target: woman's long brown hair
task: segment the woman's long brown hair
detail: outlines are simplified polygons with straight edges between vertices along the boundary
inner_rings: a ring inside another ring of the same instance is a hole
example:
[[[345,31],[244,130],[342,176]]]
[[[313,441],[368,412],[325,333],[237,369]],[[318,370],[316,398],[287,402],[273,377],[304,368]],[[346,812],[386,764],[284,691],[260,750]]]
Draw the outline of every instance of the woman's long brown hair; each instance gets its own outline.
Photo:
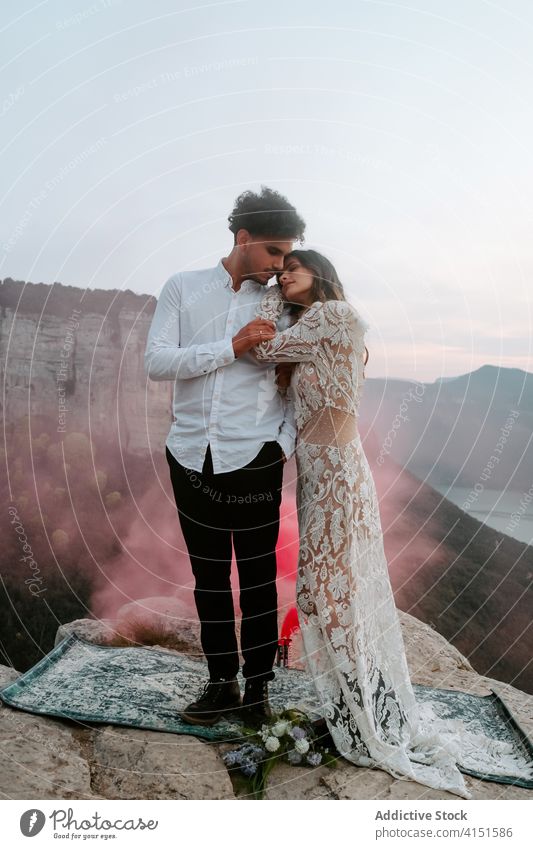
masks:
[[[333,265],[328,258],[313,249],[301,250],[297,249],[286,255],[284,262],[288,262],[291,258],[296,258],[301,264],[305,268],[313,274],[313,281],[311,291],[313,301],[346,300],[343,286]],[[291,303],[289,313],[292,319],[292,323],[296,322],[305,308],[302,304]],[[369,356],[368,350],[365,345],[366,356],[363,365],[367,364]],[[282,272],[277,275],[278,281]]]

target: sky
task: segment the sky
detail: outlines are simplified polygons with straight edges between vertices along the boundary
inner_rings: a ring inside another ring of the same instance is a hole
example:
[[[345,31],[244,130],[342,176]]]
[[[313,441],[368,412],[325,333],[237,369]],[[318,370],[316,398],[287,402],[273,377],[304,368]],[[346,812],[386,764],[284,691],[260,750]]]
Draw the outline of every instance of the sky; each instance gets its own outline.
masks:
[[[368,322],[369,376],[429,381],[471,371],[486,363],[533,371],[531,344],[533,182],[530,152],[533,148],[532,75],[533,4],[526,0],[410,0],[406,2],[289,0],[209,2],[99,0],[10,0],[1,4],[0,35],[2,62],[0,109],[0,278],[157,294],[175,271],[212,266],[232,248],[226,219],[239,192],[266,184],[285,194],[307,221],[306,246],[322,251],[335,263],[350,300]]]

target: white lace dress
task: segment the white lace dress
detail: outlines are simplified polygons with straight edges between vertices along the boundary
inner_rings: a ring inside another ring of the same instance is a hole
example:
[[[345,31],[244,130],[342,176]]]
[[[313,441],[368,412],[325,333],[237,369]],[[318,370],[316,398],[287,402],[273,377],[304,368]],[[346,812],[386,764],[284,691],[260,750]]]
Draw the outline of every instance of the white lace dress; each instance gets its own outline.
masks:
[[[358,434],[357,417],[363,377],[364,335],[368,326],[346,301],[315,302],[294,325],[253,349],[260,361],[296,363],[289,390],[293,399],[298,433],[296,457],[298,475],[297,502],[300,541],[297,583],[297,607],[307,667],[312,677],[327,725],[339,753],[358,766],[379,767],[399,779],[411,779],[433,788],[444,789],[465,798],[472,798],[456,763],[468,764],[481,772],[513,776],[533,777],[526,763],[516,763],[510,744],[469,732],[460,720],[439,720],[431,705],[416,701],[409,674],[399,619],[392,591],[385,554],[375,484]],[[283,305],[278,285],[266,292],[258,315],[276,321]]]

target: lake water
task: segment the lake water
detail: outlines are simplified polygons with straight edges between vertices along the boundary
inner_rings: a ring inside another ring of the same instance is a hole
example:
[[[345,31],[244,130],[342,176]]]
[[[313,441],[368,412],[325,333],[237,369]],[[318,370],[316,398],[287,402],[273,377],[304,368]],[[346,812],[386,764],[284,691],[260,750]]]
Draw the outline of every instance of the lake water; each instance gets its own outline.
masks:
[[[529,544],[533,544],[533,488],[530,492],[510,491],[504,491],[485,489],[477,494],[472,488],[454,487],[434,487],[438,492],[474,518],[503,533],[519,541]]]

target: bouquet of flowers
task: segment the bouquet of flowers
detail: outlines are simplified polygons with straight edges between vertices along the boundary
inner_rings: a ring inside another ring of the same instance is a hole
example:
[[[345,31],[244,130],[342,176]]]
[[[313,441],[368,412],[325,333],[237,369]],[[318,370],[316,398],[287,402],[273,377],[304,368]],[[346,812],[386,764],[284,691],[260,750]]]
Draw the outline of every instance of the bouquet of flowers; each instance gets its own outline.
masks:
[[[224,763],[228,768],[236,770],[249,781],[253,795],[261,799],[264,792],[268,775],[278,761],[282,760],[292,765],[302,765],[316,767],[323,765],[330,767],[336,766],[336,758],[330,754],[329,749],[321,745],[315,729],[309,718],[302,712],[295,710],[286,710],[272,717],[268,724],[263,725],[260,731],[251,731],[247,733],[249,741],[223,754]]]

